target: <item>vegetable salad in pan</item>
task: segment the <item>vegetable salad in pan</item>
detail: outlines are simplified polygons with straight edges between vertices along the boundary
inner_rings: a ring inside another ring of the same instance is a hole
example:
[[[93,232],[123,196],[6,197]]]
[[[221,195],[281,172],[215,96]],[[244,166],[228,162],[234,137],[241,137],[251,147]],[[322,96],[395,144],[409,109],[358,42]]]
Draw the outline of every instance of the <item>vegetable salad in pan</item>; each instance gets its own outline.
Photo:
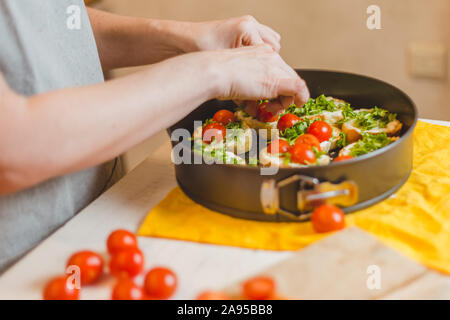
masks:
[[[194,131],[194,152],[202,155],[213,162],[267,166],[296,167],[322,165],[354,158],[382,148],[388,145],[399,138],[402,123],[396,119],[397,115],[379,107],[354,109],[346,101],[322,95],[316,98],[309,99],[303,107],[298,107],[294,104],[284,110],[272,113],[266,108],[273,102],[266,100],[248,103],[236,109],[234,113],[225,109],[217,111],[212,119],[207,119],[203,125]],[[256,156],[248,156],[254,146],[258,145],[255,130],[259,135],[259,149]]]

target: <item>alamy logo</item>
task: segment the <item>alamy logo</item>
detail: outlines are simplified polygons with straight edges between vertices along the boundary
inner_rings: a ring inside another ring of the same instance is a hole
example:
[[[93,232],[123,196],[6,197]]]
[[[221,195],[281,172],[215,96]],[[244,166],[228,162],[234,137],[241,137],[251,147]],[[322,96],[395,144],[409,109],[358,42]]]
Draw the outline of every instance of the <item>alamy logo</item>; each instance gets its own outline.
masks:
[[[67,280],[67,286],[69,289],[73,289],[73,288],[77,289],[81,289],[81,280],[80,275],[81,277],[81,272],[79,266],[75,265],[69,265],[66,269],[66,273],[68,276],[66,282]]]
[[[81,28],[81,10],[80,6],[76,5],[71,5],[67,8],[66,13],[68,16],[66,22],[67,28],[70,30],[80,30]]]
[[[381,288],[381,270],[379,266],[377,265],[369,265],[367,268],[366,272],[368,275],[367,282],[366,280],[366,285],[369,290],[380,290]]]
[[[381,29],[381,10],[379,6],[377,5],[369,5],[371,6],[367,7],[366,13],[370,16],[367,18],[366,25],[369,30],[373,30],[377,29],[377,30]]]

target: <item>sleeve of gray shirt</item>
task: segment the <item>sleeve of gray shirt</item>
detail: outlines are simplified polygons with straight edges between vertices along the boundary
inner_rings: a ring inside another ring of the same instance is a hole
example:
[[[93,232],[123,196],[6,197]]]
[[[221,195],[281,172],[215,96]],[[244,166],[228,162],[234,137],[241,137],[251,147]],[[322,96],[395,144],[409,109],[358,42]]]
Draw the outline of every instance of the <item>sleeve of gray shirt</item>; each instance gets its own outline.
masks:
[[[57,89],[100,83],[104,81],[96,44],[83,0],[0,0],[0,70],[11,88],[22,95],[29,96]],[[29,189],[10,195],[0,197],[0,273],[9,266],[90,203],[106,188],[106,184],[115,180],[123,173],[118,160],[69,175],[52,179]]]

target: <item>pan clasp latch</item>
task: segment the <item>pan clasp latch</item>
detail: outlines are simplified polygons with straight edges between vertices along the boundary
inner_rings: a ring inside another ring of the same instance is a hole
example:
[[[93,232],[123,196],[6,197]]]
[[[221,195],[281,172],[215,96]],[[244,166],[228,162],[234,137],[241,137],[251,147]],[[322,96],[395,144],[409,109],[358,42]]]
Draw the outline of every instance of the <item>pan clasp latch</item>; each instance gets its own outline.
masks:
[[[358,197],[358,188],[355,182],[351,181],[344,181],[340,183],[320,182],[317,178],[301,175],[294,175],[279,181],[268,179],[263,181],[260,194],[261,204],[265,214],[274,215],[278,213],[293,219],[303,221],[309,219],[315,207],[325,203],[337,205],[343,207],[351,206],[357,203]],[[299,212],[297,213],[286,210],[280,207],[280,189],[293,183],[298,183],[297,198],[297,208]]]

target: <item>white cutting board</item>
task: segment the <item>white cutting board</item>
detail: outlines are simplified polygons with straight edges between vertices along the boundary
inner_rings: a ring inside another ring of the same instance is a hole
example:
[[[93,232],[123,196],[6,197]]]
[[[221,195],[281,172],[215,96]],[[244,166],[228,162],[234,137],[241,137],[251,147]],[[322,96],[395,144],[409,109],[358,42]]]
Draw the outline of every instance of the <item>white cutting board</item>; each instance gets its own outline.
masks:
[[[352,227],[333,234],[301,250],[295,255],[284,260],[260,273],[271,276],[276,280],[278,291],[281,296],[296,299],[450,299],[450,277],[442,275],[423,266],[411,260],[395,250],[385,245],[368,233],[356,227]],[[225,289],[231,296],[238,296],[241,289],[241,283],[237,283]]]

